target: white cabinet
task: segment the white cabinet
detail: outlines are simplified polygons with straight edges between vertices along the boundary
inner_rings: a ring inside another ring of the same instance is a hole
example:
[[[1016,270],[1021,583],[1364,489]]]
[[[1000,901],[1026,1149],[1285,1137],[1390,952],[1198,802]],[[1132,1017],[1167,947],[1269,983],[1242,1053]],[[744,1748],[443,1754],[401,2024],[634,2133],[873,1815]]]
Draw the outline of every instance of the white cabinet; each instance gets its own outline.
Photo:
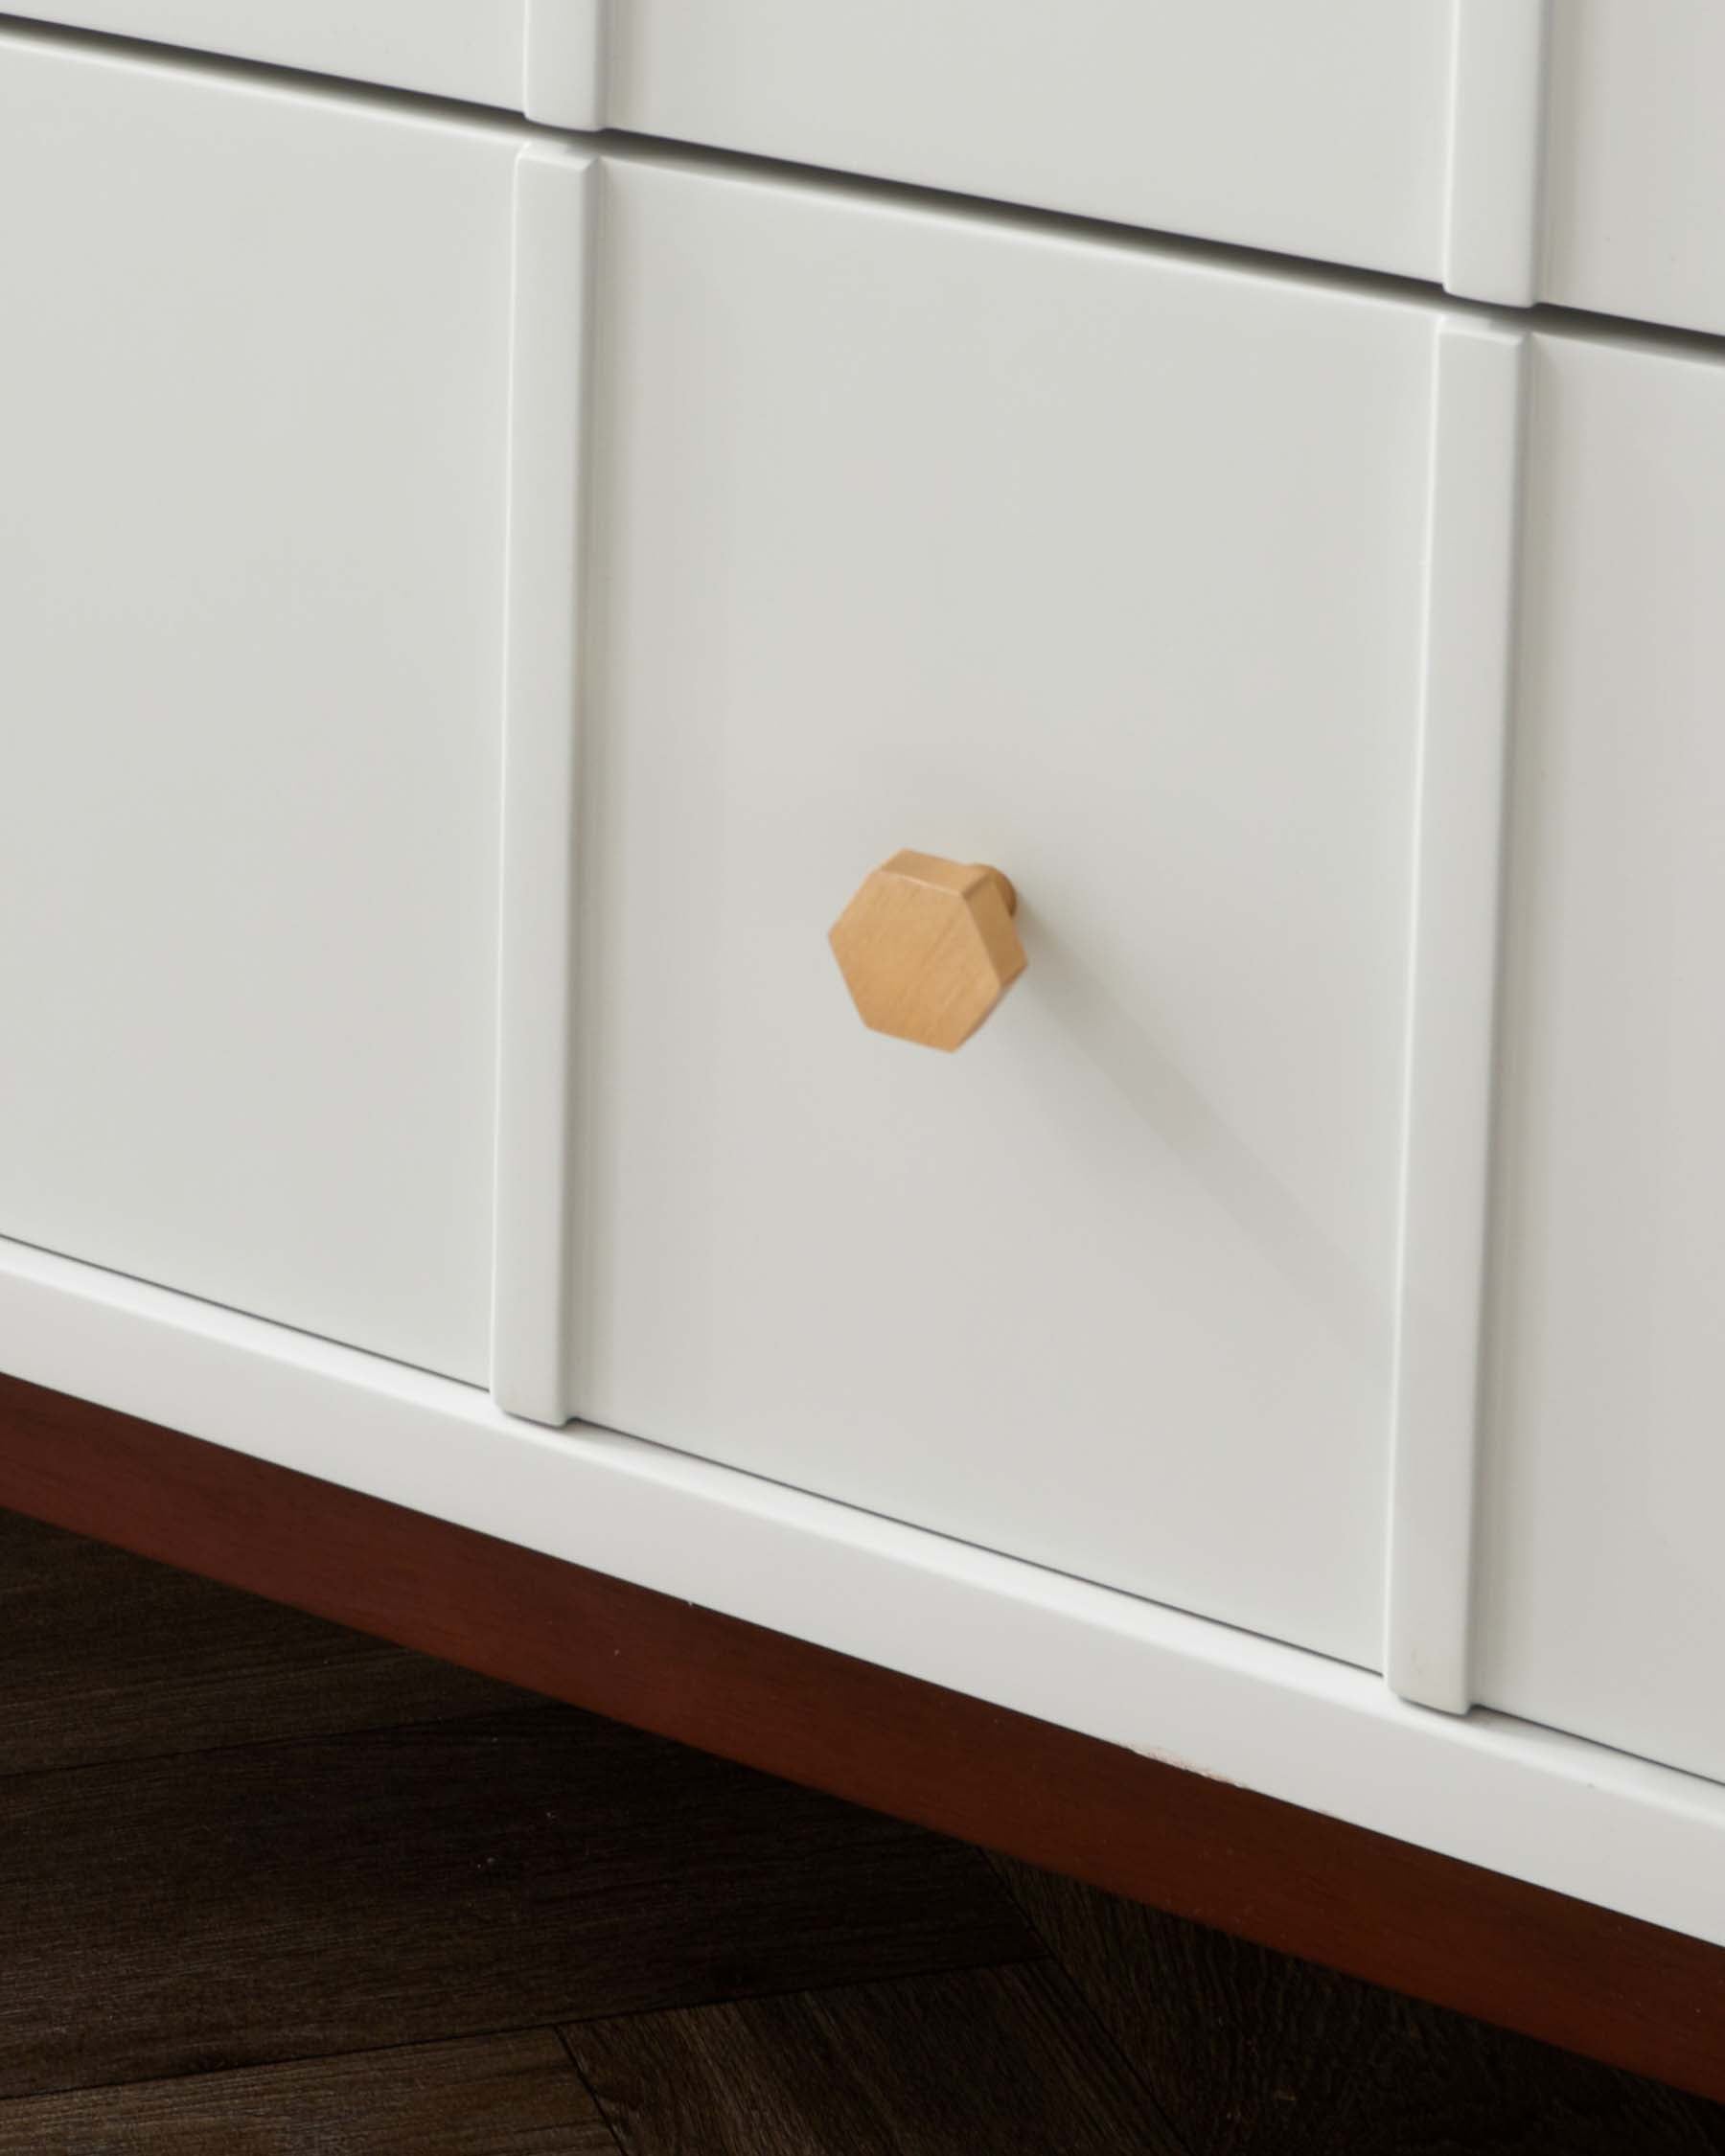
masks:
[[[510,123],[12,32],[0,38],[0,176],[9,315],[0,390],[0,1233],[493,1390],[517,1416],[586,1422],[1364,1665],[1432,1705],[1486,1704],[1725,1775],[1711,1644],[1725,1616],[1710,1525],[1717,1500],[1725,1028],[1707,990],[1721,903],[1725,362],[1701,344],[1523,326],[1391,286],[662,149],[567,144]],[[902,846],[1000,867],[1017,883],[1028,971],[986,1028],[949,1058],[865,1030],[825,936],[864,875]],[[1500,790],[1509,740],[1505,981],[1494,979]],[[1474,1408],[1482,1309],[1487,1375],[1476,1492]]]
[[[1725,669],[1725,357],[1706,348],[1664,349],[1644,340],[1541,337],[1535,341],[1524,564],[1524,629],[1509,846],[1490,1386],[1485,1425],[1475,1692],[1484,1702],[1716,1777],[1725,1777],[1725,1568],[1718,1553],[1725,1497],[1725,741],[1720,690]]]
[[[1377,1659],[1437,314],[1414,301],[980,215],[645,155],[607,158],[591,260],[581,157],[507,128],[26,36],[0,48],[9,192],[53,205],[11,242],[22,329],[6,350],[5,742],[0,1217],[12,1236],[480,1384],[550,1421],[574,1414],[1369,1663]],[[953,1061],[866,1033],[845,997],[825,931],[862,875],[902,844],[998,862],[1021,886],[1031,972],[991,1027]],[[594,458],[584,516],[572,450],[586,408]],[[590,303],[592,381],[582,394],[582,294]]]
[[[8,1235],[483,1383],[488,1364],[497,921],[497,819],[515,137],[443,118],[10,37],[0,44],[0,227],[5,304],[0,377],[0,1222]]]
[[[8,237],[17,328],[5,352],[5,788],[0,797],[0,1220],[11,1236],[466,1380],[547,1421],[579,1416],[1372,1665],[1379,1656],[1418,742],[1426,700],[1437,310],[1404,294],[647,151],[589,160],[510,126],[25,34],[0,44],[6,193],[47,206]],[[991,1028],[953,1062],[865,1032],[827,951],[826,929],[864,873],[905,844],[1000,864],[1021,886],[1031,972]]]

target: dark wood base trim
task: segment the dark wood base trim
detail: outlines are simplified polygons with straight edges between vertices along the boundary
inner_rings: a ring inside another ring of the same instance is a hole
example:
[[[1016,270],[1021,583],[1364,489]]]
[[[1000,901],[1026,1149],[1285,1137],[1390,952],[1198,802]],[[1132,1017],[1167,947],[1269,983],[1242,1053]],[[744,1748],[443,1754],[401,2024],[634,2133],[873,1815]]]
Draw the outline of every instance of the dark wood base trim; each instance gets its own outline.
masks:
[[[1260,1942],[1718,2099],[1725,2099],[1725,1950],[1296,1807],[265,1462],[0,1375],[0,1504],[1034,1863]]]

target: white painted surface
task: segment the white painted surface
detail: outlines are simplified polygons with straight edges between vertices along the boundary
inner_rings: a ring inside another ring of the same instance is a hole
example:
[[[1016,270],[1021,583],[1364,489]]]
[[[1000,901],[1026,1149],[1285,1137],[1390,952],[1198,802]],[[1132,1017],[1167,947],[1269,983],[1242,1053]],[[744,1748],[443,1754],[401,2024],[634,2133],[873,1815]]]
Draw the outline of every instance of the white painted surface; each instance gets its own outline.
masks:
[[[518,0],[525,10],[523,111],[529,119],[554,127],[596,129],[605,126],[604,95],[608,14],[622,0]]]
[[[1431,280],[1464,297],[1521,306],[1538,299],[1714,331],[1725,330],[1725,133],[1717,115],[1725,67],[1725,12],[1716,0],[1070,0],[1060,8],[1027,0],[618,0],[606,107],[611,126]]]
[[[606,113],[612,126],[1178,232],[1427,277],[1438,274],[1444,215],[1452,0],[616,0]]]
[[[1725,669],[1725,358],[1708,350],[1542,336],[1535,341],[1522,664],[1511,825],[1491,1402],[1487,1441],[1477,1689],[1482,1701],[1725,1778],[1725,1568],[1718,1553],[1725,1502],[1725,744],[1720,687]]]
[[[581,1030],[586,1052],[571,1407],[580,1415],[1371,1664],[1381,1653],[1386,1456],[1434,317],[1420,306],[830,189],[620,160],[608,169],[598,310],[593,718],[586,755]],[[1017,882],[1029,973],[984,1032],[951,1060],[863,1030],[832,962],[825,931],[867,869],[903,844],[997,863]]]
[[[1505,651],[1510,636],[1520,338],[1392,294],[664,155],[608,160],[597,251],[586,155],[518,130],[12,34],[0,37],[0,197],[44,206],[11,225],[0,401],[0,1223],[110,1273],[12,1248],[0,1269],[0,1365],[1721,1940],[1718,1790],[1488,1714],[1451,1724],[1254,1630],[1370,1667],[1379,1654],[1389,1423],[1399,1420],[1390,1679],[1426,1701],[1488,1706],[1725,1778],[1719,1678],[1725,1012],[1720,998],[1725,360],[1605,333],[1534,339],[1473,1683],[1467,1632],[1472,1385]],[[903,842],[996,860],[1020,883],[1031,975],[981,1038],[950,1062],[862,1032],[829,964],[823,930],[865,868]],[[495,1148],[497,1388],[533,1414],[580,1413],[722,1461],[515,1423],[470,1390],[120,1279],[132,1273],[482,1384],[490,1372]],[[593,721],[582,741],[582,420],[587,257],[596,255]],[[1229,1619],[1230,1632],[1082,1579]]]
[[[1716,0],[1554,0],[1548,183],[1550,251],[1542,294],[1566,305],[1714,332],[1725,331],[1725,127],[1721,124],[1721,86],[1725,84],[1725,11]]]
[[[32,18],[507,107],[559,128],[609,126],[1439,282],[1456,295],[1517,306],[1536,299],[1715,332],[1725,331],[1725,135],[1716,115],[1725,72],[1725,12],[1714,0],[38,0]]]
[[[503,1416],[481,1392],[14,1246],[0,1244],[0,1367],[540,1550],[603,1571],[1648,1920],[1725,1943],[1725,1789],[1495,1713],[1452,1717],[1403,1704],[1368,1673],[629,1439],[584,1428],[554,1432]]]
[[[499,719],[513,137],[507,131],[38,39],[0,38],[0,199],[8,202],[0,417],[0,1219],[12,1234],[471,1379],[487,1371],[493,1174]]]
[[[490,104],[522,109],[528,5],[579,12],[590,0],[34,0],[22,12],[28,18]]]
[[[1497,989],[1503,781],[1510,700],[1527,338],[1515,328],[1458,314],[1438,323],[1435,370],[1415,899],[1410,975],[1408,1078],[1396,1348],[1386,1678],[1402,1696],[1458,1712],[1469,1706],[1469,1634],[1481,1326],[1492,1090],[1493,1015]]]
[[[571,1126],[577,1104],[573,1060],[574,847],[587,631],[585,574],[590,238],[599,181],[595,161],[546,139],[529,144],[517,161],[514,208],[504,700],[496,1165],[491,1390],[504,1409],[552,1422],[564,1421],[573,1233]]]
[[[1716,0],[1070,0],[1061,8],[1025,0],[618,0],[606,111],[612,126],[1438,281],[1460,296],[1523,306],[1536,299],[1716,332],[1725,330],[1725,132],[1718,112],[1725,73],[1725,12]]]
[[[35,0],[23,11],[30,19],[506,108],[551,126],[586,129],[602,126],[603,28],[607,0]]]
[[[1454,0],[1454,37],[1447,196],[1441,267],[1442,284],[1453,294],[1512,306],[1530,306],[1539,297],[1542,241],[1545,89],[1552,0]]]

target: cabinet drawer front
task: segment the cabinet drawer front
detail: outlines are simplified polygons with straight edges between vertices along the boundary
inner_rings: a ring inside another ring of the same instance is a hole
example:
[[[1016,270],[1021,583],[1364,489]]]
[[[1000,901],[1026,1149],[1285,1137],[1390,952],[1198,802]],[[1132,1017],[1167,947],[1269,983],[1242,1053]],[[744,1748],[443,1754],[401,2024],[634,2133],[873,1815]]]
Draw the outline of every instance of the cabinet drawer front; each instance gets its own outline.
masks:
[[[1486,1421],[1476,1692],[1483,1701],[1715,1777],[1725,1777],[1725,1705],[1719,1676],[1725,1608],[1718,1525],[1725,1512],[1725,747],[1720,684],[1725,678],[1725,362],[1712,353],[1665,351],[1633,341],[1540,338],[1535,348],[1526,547],[1524,644],[1510,841],[1492,1371]]]
[[[1436,316],[1419,305],[815,186],[621,160],[608,167],[596,312],[594,654],[584,751],[579,1212],[569,1407],[579,1415],[1370,1663],[1378,1653]],[[952,1059],[863,1029],[825,938],[863,874],[903,845],[998,866],[1017,882],[1029,971],[986,1029]]]
[[[0,412],[0,1232],[483,1383],[488,1365],[506,424],[510,392],[512,136],[255,81],[13,36],[0,39],[0,197],[32,209],[7,219]]]

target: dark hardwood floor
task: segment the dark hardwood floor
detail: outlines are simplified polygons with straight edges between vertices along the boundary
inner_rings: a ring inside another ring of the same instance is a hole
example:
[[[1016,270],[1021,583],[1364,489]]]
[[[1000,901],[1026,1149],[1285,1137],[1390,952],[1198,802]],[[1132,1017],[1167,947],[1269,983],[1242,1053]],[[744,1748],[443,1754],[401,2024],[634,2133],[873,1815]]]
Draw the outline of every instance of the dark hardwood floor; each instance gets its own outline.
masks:
[[[1483,2150],[1558,2156],[1725,2156],[1725,2110],[1353,1982],[10,1514],[0,1513],[0,2156],[1431,2156]]]

